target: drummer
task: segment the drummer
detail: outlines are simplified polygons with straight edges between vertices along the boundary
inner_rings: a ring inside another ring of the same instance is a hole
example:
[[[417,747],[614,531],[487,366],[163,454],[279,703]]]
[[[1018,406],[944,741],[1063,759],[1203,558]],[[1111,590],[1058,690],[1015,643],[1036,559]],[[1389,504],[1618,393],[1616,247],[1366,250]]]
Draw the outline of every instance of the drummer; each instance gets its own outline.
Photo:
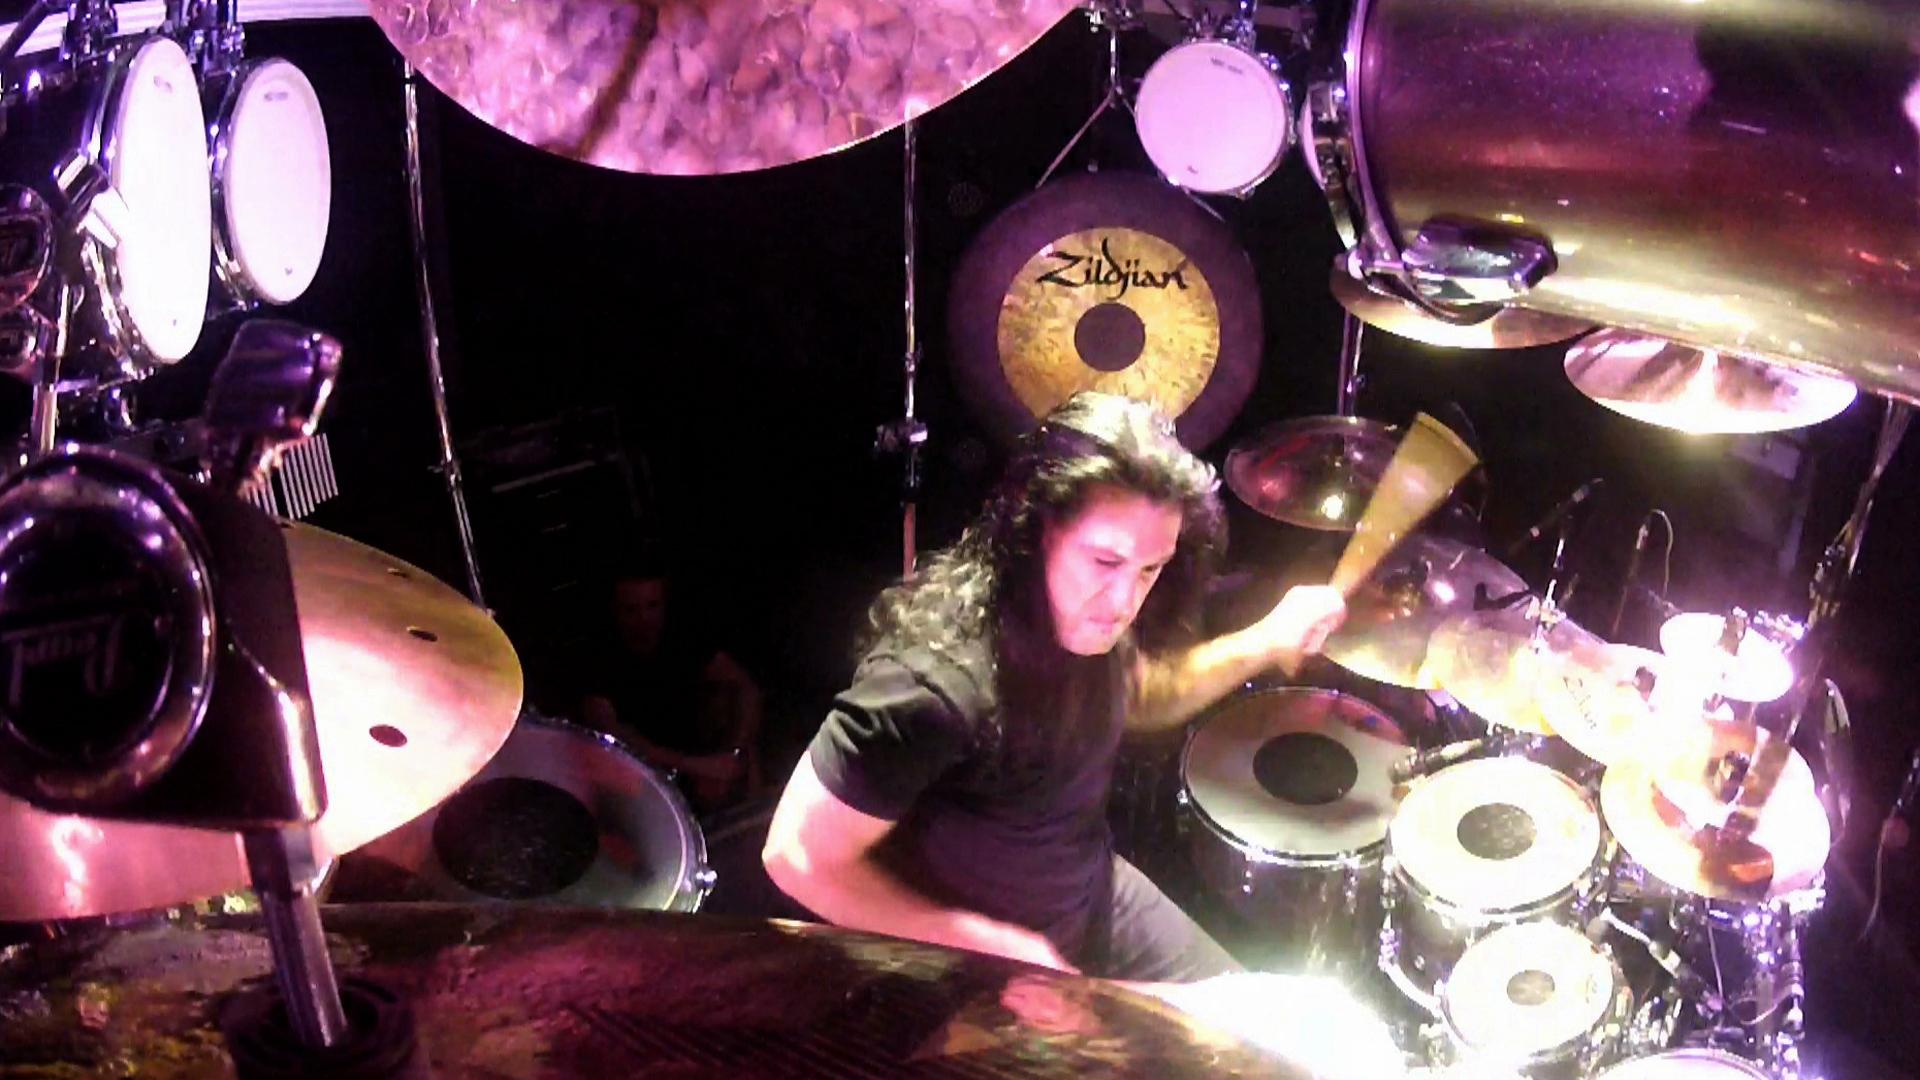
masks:
[[[772,819],[764,859],[772,880],[828,922],[1109,977],[1148,981],[1190,981],[1238,970],[1228,954],[1141,873],[1116,855],[1104,814],[1121,731],[1175,727],[1256,674],[1317,651],[1345,615],[1341,595],[1324,585],[1295,588],[1254,625],[1212,640],[1197,641],[1197,607],[1226,531],[1214,471],[1177,443],[1170,422],[1145,405],[1110,395],[1081,393],[1064,403],[1023,440],[1001,484],[957,543],[875,600],[864,658],[791,777]]]

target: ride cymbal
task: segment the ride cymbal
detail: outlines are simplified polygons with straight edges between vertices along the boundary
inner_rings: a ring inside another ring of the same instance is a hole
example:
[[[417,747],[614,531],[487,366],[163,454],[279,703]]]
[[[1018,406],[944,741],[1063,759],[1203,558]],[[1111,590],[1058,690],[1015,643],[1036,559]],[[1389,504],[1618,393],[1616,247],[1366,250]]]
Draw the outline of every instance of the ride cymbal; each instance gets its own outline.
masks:
[[[1738,356],[1613,327],[1589,335],[1569,348],[1564,360],[1565,372],[1579,391],[1608,409],[1651,424],[1693,434],[1740,434],[1787,430],[1824,422],[1847,408],[1858,392],[1851,383],[1832,377],[1808,374]]]
[[[948,319],[957,387],[993,433],[1010,441],[1078,390],[1097,390],[1151,402],[1174,420],[1179,437],[1190,449],[1201,450],[1223,431],[1244,404],[1256,378],[1262,341],[1259,298],[1251,262],[1226,227],[1157,177],[1100,172],[1056,180],[1015,203],[985,227],[962,258],[954,277]]]
[[[411,0],[370,0],[371,15],[400,53],[438,89],[488,124],[536,148],[601,167],[642,174],[714,174],[758,170],[821,155],[884,132],[951,99],[1023,51],[1076,6],[1073,0],[1018,0],[921,4],[892,0],[498,0],[432,4]]]
[[[510,641],[486,613],[426,572],[357,542],[310,526],[287,525],[286,537],[308,679],[328,796],[328,808],[314,827],[317,854],[323,859],[359,847],[435,806],[481,770],[506,740],[518,716],[523,686],[521,668]],[[125,912],[168,905],[246,888],[250,881],[238,834],[47,813],[11,797],[0,797],[0,921],[33,922]]]

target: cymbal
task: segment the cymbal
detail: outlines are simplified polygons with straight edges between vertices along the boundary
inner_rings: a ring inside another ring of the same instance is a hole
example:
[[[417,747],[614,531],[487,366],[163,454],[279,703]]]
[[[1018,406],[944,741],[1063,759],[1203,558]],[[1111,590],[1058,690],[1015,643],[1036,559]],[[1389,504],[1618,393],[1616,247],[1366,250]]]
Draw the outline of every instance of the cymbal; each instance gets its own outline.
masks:
[[[323,908],[322,916],[343,981],[371,979],[405,997],[414,1016],[426,1074],[452,1076],[699,1078],[834,1076],[1125,1077],[1218,1074],[1303,1080],[1332,1075],[1254,1047],[1153,998],[1110,982],[1061,974],[988,955],[816,925],[689,914],[524,907],[375,904]],[[89,932],[22,947],[0,960],[0,987],[33,991],[35,1008],[0,1012],[0,1060],[78,1076],[124,1070],[178,1078],[231,1077],[233,1068],[209,1004],[269,970],[269,947],[258,918],[239,916],[184,926]],[[99,1003],[102,985],[112,985],[111,1009]]]
[[[1075,392],[1093,389],[1150,402],[1172,419],[1182,443],[1197,451],[1212,442],[1239,413],[1257,377],[1263,338],[1258,287],[1251,261],[1228,228],[1158,177],[1116,172],[1069,175],[1024,196],[989,222],[970,244],[953,277],[947,318],[957,387],[996,436],[1016,438]]]
[[[435,87],[487,123],[532,146],[607,169],[654,174],[717,174],[763,169],[821,155],[884,132],[949,100],[1030,46],[1075,6],[1073,0],[1021,0],[919,4],[890,0],[814,0],[809,4],[758,0],[553,0],[537,3],[494,0],[430,5],[404,0],[370,0],[370,13],[391,42]]]
[[[1227,455],[1224,477],[1233,493],[1256,512],[1288,524],[1327,531],[1351,531],[1357,524],[1398,445],[1398,428],[1371,420],[1345,416],[1314,416],[1285,421],[1266,427]]]
[[[1445,348],[1480,349],[1525,348],[1564,341],[1594,329],[1592,322],[1515,307],[1503,307],[1482,322],[1462,325],[1449,323],[1427,314],[1405,301],[1378,293],[1336,265],[1330,276],[1330,288],[1335,298],[1347,311],[1371,326],[1414,341]]]
[[[1422,678],[1453,696],[1470,711],[1493,724],[1531,734],[1556,734],[1541,703],[1548,694],[1566,694],[1566,679],[1579,676],[1600,662],[1602,640],[1565,618],[1545,632],[1541,648],[1533,647],[1534,624],[1527,614],[1527,605],[1454,616],[1436,628],[1429,643]]]
[[[1349,598],[1346,621],[1327,641],[1323,653],[1336,664],[1366,678],[1399,686],[1434,690],[1421,672],[1433,633],[1449,618],[1472,611],[1478,591],[1495,598],[1528,591],[1526,581],[1485,552],[1453,541],[1416,534],[1405,539]]]
[[[1833,377],[1805,373],[1727,353],[1617,328],[1606,328],[1584,338],[1567,350],[1563,365],[1570,380],[1583,394],[1615,412],[1655,425],[1694,434],[1732,434],[1780,431],[1818,424],[1842,412],[1858,394],[1852,383]]]
[[[457,592],[416,567],[334,533],[290,523],[285,531],[329,805],[315,826],[316,853],[323,859],[361,846],[439,803],[477,773],[504,743],[518,716],[523,686],[521,668],[511,643],[492,619]],[[8,796],[0,796],[1,921],[30,922],[118,913],[173,904],[246,888],[249,877],[237,834],[46,813]]]
[[[1705,829],[1723,825],[1731,808],[1711,786],[1712,748],[1724,743],[1703,729],[1657,761],[1624,760],[1609,767],[1602,780],[1601,801],[1605,821],[1626,852],[1655,877],[1673,887],[1711,899],[1774,900],[1810,886],[1819,878],[1832,842],[1831,827],[1806,760],[1794,750],[1750,837],[1749,853],[1735,861],[1715,854]],[[1751,872],[1755,863],[1762,866],[1756,882]]]
[[[1629,645],[1602,643],[1595,648],[1577,650],[1555,677],[1538,682],[1540,712],[1552,732],[1589,758],[1607,766],[1645,754],[1698,723],[1698,719],[1663,707],[1665,700],[1655,692],[1659,681],[1672,677],[1673,663],[1657,652]]]
[[[1732,701],[1763,703],[1780,699],[1791,687],[1795,674],[1782,645],[1754,628],[1748,628],[1732,654],[1719,647],[1726,623],[1722,616],[1711,613],[1681,613],[1662,624],[1659,634],[1662,651],[1676,660],[1711,692]]]

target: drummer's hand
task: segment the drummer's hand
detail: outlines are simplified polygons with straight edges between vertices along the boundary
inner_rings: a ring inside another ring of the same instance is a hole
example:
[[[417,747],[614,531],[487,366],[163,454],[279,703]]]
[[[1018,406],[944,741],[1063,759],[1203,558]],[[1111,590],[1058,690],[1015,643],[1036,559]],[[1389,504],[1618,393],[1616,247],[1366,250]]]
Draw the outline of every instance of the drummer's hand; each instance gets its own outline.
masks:
[[[1348,613],[1344,597],[1336,588],[1324,585],[1304,585],[1291,588],[1260,623],[1267,636],[1269,647],[1277,653],[1283,666],[1293,667],[1303,657],[1319,653],[1324,647],[1328,637],[1339,628]]]

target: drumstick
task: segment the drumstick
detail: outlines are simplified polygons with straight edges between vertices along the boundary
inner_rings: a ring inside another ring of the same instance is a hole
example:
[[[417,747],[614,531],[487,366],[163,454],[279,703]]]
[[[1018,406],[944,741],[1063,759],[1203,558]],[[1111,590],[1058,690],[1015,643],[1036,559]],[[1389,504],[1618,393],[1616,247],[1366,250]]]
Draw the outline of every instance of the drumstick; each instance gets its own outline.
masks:
[[[1378,483],[1329,581],[1344,596],[1350,596],[1388,553],[1444,501],[1460,480],[1479,462],[1475,454],[1451,429],[1424,413],[1417,414]]]

